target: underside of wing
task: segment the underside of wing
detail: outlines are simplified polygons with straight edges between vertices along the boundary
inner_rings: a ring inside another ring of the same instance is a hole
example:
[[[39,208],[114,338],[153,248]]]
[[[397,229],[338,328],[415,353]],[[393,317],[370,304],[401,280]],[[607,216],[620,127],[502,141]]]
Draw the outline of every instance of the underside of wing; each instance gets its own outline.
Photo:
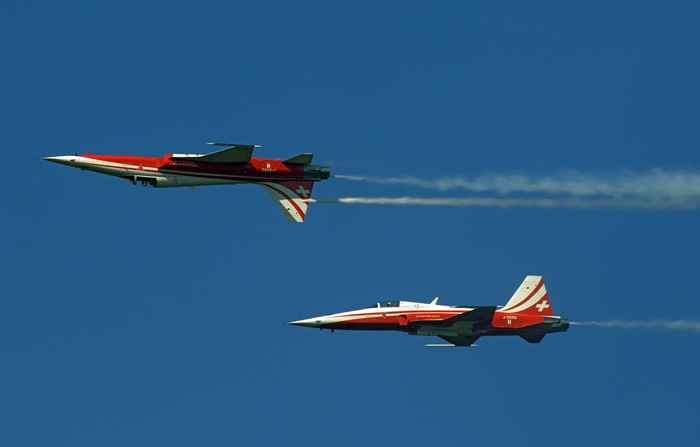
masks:
[[[307,199],[310,197],[314,182],[308,181],[290,181],[288,182],[270,182],[258,183],[265,188],[265,189],[275,202],[275,203],[288,221],[300,223],[303,222],[306,216],[308,205]]]
[[[459,322],[470,322],[477,323],[483,321],[492,322],[497,306],[480,306],[474,308],[472,310],[444,320],[446,322],[456,323]]]
[[[204,155],[198,159],[201,161],[215,163],[228,163],[249,162],[252,156],[253,151],[255,148],[261,146],[249,145],[233,145],[223,150]]]
[[[283,163],[290,164],[304,164],[311,163],[313,159],[314,154],[310,153],[304,153],[288,159],[284,160]]]
[[[441,335],[438,337],[456,346],[471,346],[481,335],[459,335],[451,336]]]
[[[246,163],[250,161],[254,149],[262,146],[254,145],[227,145],[228,147],[219,151],[203,155],[175,154],[170,158],[174,161],[190,159],[191,160],[196,158],[196,161],[211,163]],[[211,145],[224,145],[219,143],[207,143]]]

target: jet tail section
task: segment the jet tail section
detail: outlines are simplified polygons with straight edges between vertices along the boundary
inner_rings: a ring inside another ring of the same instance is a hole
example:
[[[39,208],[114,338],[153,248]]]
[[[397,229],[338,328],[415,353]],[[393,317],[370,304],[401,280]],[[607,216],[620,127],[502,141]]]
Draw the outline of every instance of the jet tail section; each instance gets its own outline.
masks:
[[[293,222],[302,223],[305,219],[308,207],[308,199],[310,198],[314,182],[312,181],[287,181],[285,182],[264,182],[259,184],[264,187],[288,221]]]
[[[527,276],[515,293],[505,306],[498,312],[515,313],[523,315],[553,316],[553,312],[549,300],[542,276]]]
[[[568,329],[569,321],[558,317],[554,317],[542,276],[528,276],[523,282],[512,297],[504,307],[496,312],[492,321],[492,326],[499,329],[516,330],[518,335],[529,343],[539,343],[547,333],[564,331]]]

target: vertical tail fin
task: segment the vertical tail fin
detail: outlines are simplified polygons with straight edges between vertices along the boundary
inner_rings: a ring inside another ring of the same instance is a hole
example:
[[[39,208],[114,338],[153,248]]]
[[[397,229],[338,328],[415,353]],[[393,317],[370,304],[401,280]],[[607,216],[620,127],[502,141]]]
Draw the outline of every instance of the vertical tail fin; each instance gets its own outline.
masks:
[[[515,313],[527,315],[549,316],[553,316],[553,313],[542,276],[527,276],[515,293],[505,306],[498,312]]]

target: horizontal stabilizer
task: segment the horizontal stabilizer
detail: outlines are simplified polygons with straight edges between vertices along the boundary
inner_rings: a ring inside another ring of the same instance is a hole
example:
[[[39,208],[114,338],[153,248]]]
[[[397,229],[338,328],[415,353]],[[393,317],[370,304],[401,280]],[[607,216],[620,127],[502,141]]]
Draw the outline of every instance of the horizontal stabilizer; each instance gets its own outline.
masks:
[[[288,159],[283,161],[283,163],[290,164],[304,164],[311,163],[313,158],[314,154],[310,153],[304,153]]]
[[[546,334],[546,332],[542,331],[537,331],[533,332],[527,332],[523,334],[520,335],[523,339],[530,343],[540,343]]]

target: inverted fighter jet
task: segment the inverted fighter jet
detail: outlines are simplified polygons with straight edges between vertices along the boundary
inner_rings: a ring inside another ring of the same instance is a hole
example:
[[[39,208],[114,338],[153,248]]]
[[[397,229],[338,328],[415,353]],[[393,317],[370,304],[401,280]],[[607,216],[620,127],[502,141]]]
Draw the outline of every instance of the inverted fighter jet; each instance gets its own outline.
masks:
[[[306,216],[309,199],[315,182],[327,179],[330,174],[330,168],[312,164],[313,153],[305,153],[285,160],[273,159],[252,158],[253,149],[262,146],[215,143],[207,143],[216,146],[226,146],[225,149],[204,155],[194,154],[166,154],[163,158],[120,156],[84,155],[47,157],[42,159],[49,161],[99,173],[127,179],[135,185],[140,182],[143,186],[164,187],[188,187],[196,193],[195,186],[250,183],[257,184],[265,188],[289,222],[303,222]]]
[[[406,332],[410,335],[436,335],[450,344],[429,344],[425,346],[477,346],[473,343],[482,336],[518,335],[530,343],[539,343],[546,334],[568,330],[569,320],[554,316],[542,277],[538,276],[527,276],[513,296],[504,307],[496,306],[451,306],[437,305],[438,297],[429,304],[405,301],[386,302],[378,303],[364,309],[296,321],[288,324],[324,329],[359,330],[389,330]]]

